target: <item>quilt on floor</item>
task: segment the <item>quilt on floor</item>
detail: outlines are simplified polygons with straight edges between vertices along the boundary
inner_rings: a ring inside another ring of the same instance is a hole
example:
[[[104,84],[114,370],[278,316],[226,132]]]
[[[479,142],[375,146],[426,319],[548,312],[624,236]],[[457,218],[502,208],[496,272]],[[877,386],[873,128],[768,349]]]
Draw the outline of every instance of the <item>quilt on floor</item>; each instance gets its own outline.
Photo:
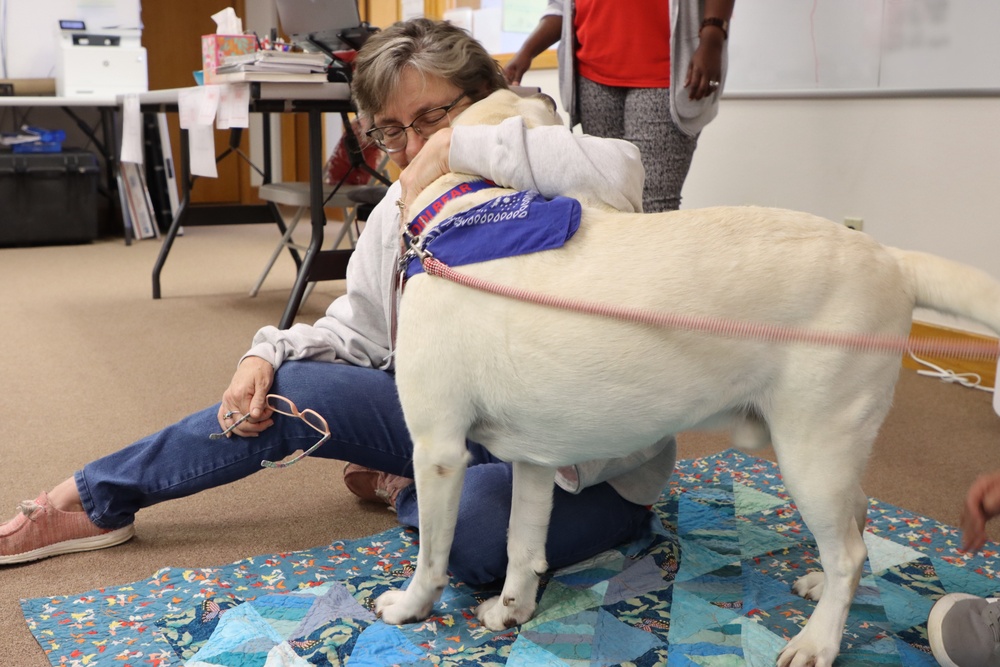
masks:
[[[790,593],[791,582],[817,564],[814,541],[787,497],[775,464],[731,450],[711,457],[680,462],[670,487],[658,504],[651,538],[555,573],[543,583],[536,617],[522,626],[498,634],[481,627],[470,610],[497,591],[452,584],[427,621],[397,628],[383,624],[371,614],[372,601],[386,589],[404,585],[416,560],[416,533],[402,529],[310,550],[249,558],[224,567],[197,569],[164,568],[145,581],[75,595],[21,600],[28,626],[54,666],[305,667],[309,665],[503,665],[512,666],[647,665],[700,666],[771,665],[786,639],[798,631],[815,605]],[[870,559],[849,617],[838,665],[936,665],[928,650],[925,621],[932,603],[946,591],[990,595],[1000,592],[997,544],[975,557],[958,553],[959,531],[873,499],[865,537]]]

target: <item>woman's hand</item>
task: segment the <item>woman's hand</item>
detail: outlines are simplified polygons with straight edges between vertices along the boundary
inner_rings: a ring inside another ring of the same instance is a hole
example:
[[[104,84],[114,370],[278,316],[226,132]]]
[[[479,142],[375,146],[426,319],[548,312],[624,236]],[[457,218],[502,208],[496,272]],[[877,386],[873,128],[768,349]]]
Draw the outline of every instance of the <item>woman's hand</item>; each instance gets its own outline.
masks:
[[[979,477],[968,490],[960,521],[960,525],[963,537],[962,542],[962,550],[973,553],[978,552],[987,541],[986,528],[986,523],[992,518],[1000,515],[1000,471]]]
[[[689,65],[684,85],[691,100],[699,100],[716,92],[721,78],[722,71],[721,67],[724,38],[722,31],[712,26],[707,26],[700,31],[699,45],[695,52]]]
[[[266,396],[273,382],[274,370],[270,363],[258,357],[250,356],[242,361],[223,395],[217,418],[223,431],[232,426],[233,422],[249,412],[250,417],[230,432],[245,437],[254,437],[272,425],[271,410],[267,407]]]
[[[532,63],[532,59],[530,55],[522,51],[517,53],[504,68],[504,76],[510,86],[520,86],[522,77],[529,69]]]
[[[449,160],[452,132],[452,128],[446,127],[437,131],[426,140],[423,146],[401,173],[399,179],[402,189],[402,198],[406,206],[407,218],[409,215],[410,205],[425,188],[440,177],[450,171]]]

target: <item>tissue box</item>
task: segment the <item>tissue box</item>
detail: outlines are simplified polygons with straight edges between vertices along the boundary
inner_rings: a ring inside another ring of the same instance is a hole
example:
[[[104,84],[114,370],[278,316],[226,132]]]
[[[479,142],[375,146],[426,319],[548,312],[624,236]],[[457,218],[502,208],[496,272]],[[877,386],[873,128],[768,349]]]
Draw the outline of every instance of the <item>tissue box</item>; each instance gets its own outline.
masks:
[[[253,53],[258,49],[255,35],[233,35],[211,34],[202,36],[202,46],[204,81],[207,84],[215,83],[216,70],[226,56]]]

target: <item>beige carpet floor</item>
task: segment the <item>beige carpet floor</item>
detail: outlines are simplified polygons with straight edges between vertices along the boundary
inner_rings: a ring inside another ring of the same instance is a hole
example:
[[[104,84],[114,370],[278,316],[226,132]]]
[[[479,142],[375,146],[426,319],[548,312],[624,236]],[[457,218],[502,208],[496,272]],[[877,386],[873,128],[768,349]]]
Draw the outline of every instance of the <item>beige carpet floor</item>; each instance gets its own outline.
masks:
[[[151,272],[160,243],[148,240],[126,247],[119,238],[80,246],[0,249],[0,368],[3,374],[0,413],[0,515],[12,516],[16,505],[63,480],[84,463],[218,400],[256,328],[278,322],[295,275],[291,259],[283,255],[257,298],[246,296],[279,236],[272,226],[191,227],[175,244],[162,276],[163,299],[151,299]],[[69,594],[139,580],[166,566],[212,566],[254,555],[305,548],[375,533],[394,525],[394,516],[385,509],[359,503],[343,488],[340,464],[316,460],[284,471],[266,470],[235,484],[142,511],[137,521],[137,537],[122,547],[0,569],[0,667],[41,667],[49,664],[26,628],[18,603],[19,598]],[[875,447],[865,488],[870,495],[942,521],[955,524],[965,489],[977,474],[1000,466],[1000,418],[990,409],[991,394],[948,385],[904,371],[895,398],[895,405]],[[299,321],[313,321],[343,289],[343,282],[321,283],[300,311]],[[689,459],[728,446],[724,434],[692,434],[681,437],[681,456]]]

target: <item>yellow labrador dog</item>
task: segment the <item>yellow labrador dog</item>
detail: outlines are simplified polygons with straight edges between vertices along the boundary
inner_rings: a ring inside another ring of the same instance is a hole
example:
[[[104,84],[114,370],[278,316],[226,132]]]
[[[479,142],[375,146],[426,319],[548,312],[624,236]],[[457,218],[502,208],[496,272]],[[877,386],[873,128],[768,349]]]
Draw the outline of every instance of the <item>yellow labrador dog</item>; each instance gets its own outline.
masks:
[[[819,601],[808,623],[779,655],[779,666],[830,666],[838,654],[845,621],[868,553],[862,538],[868,501],[859,484],[875,436],[888,411],[900,365],[899,355],[809,344],[772,342],[637,324],[537,305],[474,290],[421,272],[408,280],[399,309],[396,378],[405,418],[414,442],[414,470],[420,505],[420,548],[415,575],[406,591],[388,591],[377,600],[377,610],[386,622],[400,624],[426,618],[447,582],[447,566],[466,463],[466,437],[483,444],[498,457],[513,462],[514,494],[508,537],[509,568],[501,595],[482,604],[476,614],[490,629],[499,630],[527,621],[534,612],[539,575],[546,570],[545,543],[556,467],[598,459],[622,457],[678,432],[726,423],[773,444],[785,482],[818,545],[823,571],[806,574],[793,586],[799,594]],[[865,235],[805,213],[752,207],[725,207],[647,215],[612,212],[584,206],[579,230],[559,249],[461,266],[458,271],[505,285],[591,302],[820,331],[868,333],[900,339],[908,333],[915,305],[967,317],[1000,332],[1000,285],[985,273],[934,256],[884,247]],[[493,124],[517,113],[529,124],[559,123],[550,104],[503,91],[471,107],[456,122]],[[493,187],[448,200],[423,232],[424,236],[447,217],[511,191]],[[431,185],[414,205],[414,211],[470,178],[450,173]]]

